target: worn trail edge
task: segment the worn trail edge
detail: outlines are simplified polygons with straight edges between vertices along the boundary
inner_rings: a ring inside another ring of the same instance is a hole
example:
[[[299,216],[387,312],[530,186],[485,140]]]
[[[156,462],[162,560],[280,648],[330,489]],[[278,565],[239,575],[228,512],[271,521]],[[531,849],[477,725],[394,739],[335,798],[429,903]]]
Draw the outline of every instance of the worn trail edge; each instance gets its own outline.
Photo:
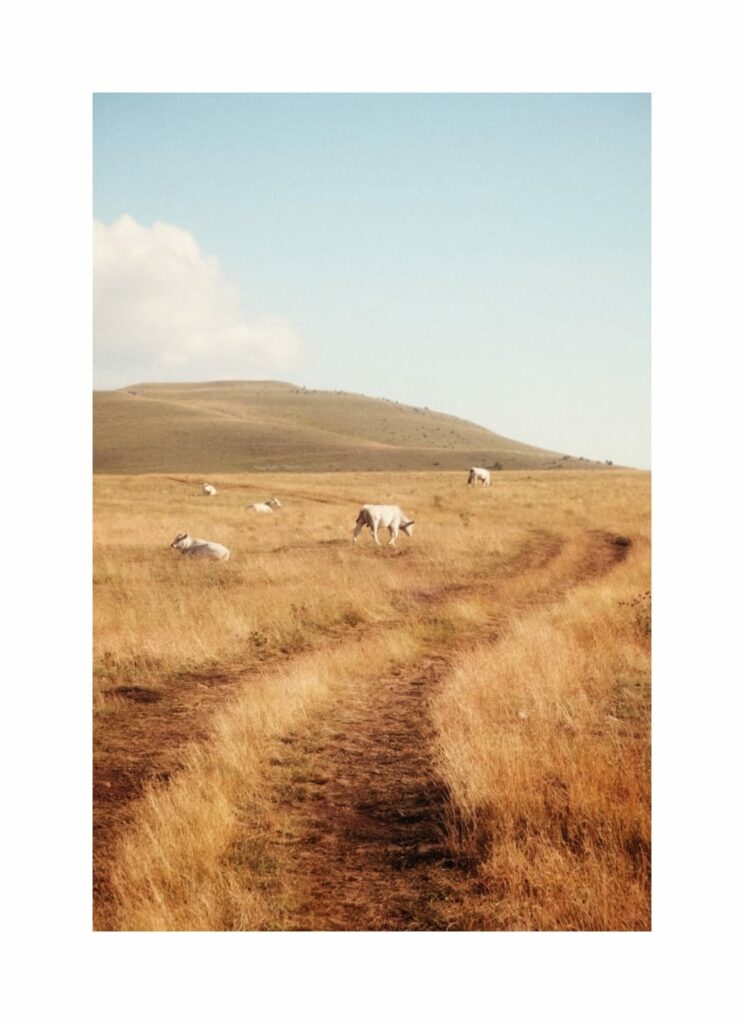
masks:
[[[282,926],[288,930],[458,930],[458,905],[466,892],[478,893],[473,865],[462,858],[452,840],[458,826],[445,787],[433,769],[434,734],[428,712],[430,698],[448,671],[453,651],[431,653],[415,672],[398,670],[345,691],[320,722],[283,739],[284,753],[273,761],[271,775],[276,797],[294,822],[291,853],[277,858],[288,865],[285,883],[292,895],[290,917]],[[520,596],[510,610],[558,601],[572,586],[605,573],[627,554],[626,540],[601,533],[586,534],[559,578],[541,582],[540,573],[562,552],[563,544],[550,534],[524,552],[518,571],[534,573],[534,586]],[[497,641],[501,615],[480,639]],[[503,604],[508,585],[504,580],[503,594],[494,586],[494,602]]]

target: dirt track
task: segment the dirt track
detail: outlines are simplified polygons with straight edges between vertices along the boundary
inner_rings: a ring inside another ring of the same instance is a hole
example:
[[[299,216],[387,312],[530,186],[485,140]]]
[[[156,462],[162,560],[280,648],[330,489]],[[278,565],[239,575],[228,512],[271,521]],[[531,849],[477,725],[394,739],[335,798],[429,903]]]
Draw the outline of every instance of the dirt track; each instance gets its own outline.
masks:
[[[448,848],[445,792],[431,769],[432,732],[428,714],[428,700],[448,669],[453,652],[474,637],[463,633],[454,647],[433,646],[414,672],[398,670],[345,692],[318,722],[284,739],[284,752],[270,767],[275,797],[295,822],[287,885],[293,894],[294,913],[285,926],[292,930],[420,930],[458,928],[456,892],[469,883],[469,867]],[[120,729],[108,733],[106,754],[94,772],[95,892],[98,903],[106,900],[105,866],[118,833],[127,825],[135,802],[149,781],[166,781],[179,766],[179,749],[185,741],[208,735],[209,717],[236,685],[246,680],[245,666],[228,666],[221,674],[186,680],[172,692],[150,697],[147,691],[120,694],[131,705]],[[409,595],[411,599],[430,605],[434,617],[439,604],[458,591],[484,591],[492,601],[493,618],[478,640],[497,639],[504,616],[519,609],[559,600],[567,590],[590,577],[604,574],[627,553],[625,538],[589,531],[568,546],[561,537],[536,532],[518,555],[491,579]]]
[[[449,668],[451,653],[431,653],[415,672],[400,671],[372,680],[345,696],[323,716],[323,721],[285,739],[286,756],[277,759],[273,767],[277,795],[294,819],[301,835],[293,840],[289,885],[295,896],[295,912],[285,927],[296,930],[457,930],[458,905],[466,888],[473,894],[475,885],[470,866],[448,843],[458,824],[450,819],[445,789],[432,769],[433,732],[428,715],[429,698]],[[568,562],[567,575],[547,586],[540,576],[564,548],[559,538],[544,534],[522,552],[499,583],[490,585],[495,605],[502,605],[515,578],[530,574],[532,584],[519,600],[525,607],[551,602],[580,582],[607,571],[627,554],[624,539],[598,533],[586,535]],[[499,615],[480,639],[497,639]]]

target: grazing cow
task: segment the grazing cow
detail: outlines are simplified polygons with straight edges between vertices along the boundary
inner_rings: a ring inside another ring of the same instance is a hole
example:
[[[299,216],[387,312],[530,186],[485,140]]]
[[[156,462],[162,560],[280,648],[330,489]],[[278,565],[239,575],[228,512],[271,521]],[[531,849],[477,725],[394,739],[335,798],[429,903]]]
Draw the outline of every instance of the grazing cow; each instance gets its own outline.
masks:
[[[191,537],[185,533],[179,533],[169,547],[179,549],[182,555],[197,558],[217,560],[229,560],[230,550],[221,544]]]
[[[280,501],[277,498],[273,497],[264,502],[251,504],[244,507],[247,509],[251,509],[260,513],[272,513],[275,509],[283,507]]]
[[[204,495],[213,496],[217,494],[216,488],[212,485],[208,483],[204,483],[202,488]]]
[[[372,531],[375,543],[379,546],[378,529],[383,528],[388,529],[390,536],[388,546],[394,546],[400,529],[408,536],[412,536],[412,528],[414,524],[398,506],[365,504],[361,508],[357,516],[353,539],[355,543],[362,529],[366,526]]]
[[[490,471],[481,467],[473,467],[469,469],[468,481],[468,485],[476,485],[479,480],[484,486],[490,486],[491,480]]]

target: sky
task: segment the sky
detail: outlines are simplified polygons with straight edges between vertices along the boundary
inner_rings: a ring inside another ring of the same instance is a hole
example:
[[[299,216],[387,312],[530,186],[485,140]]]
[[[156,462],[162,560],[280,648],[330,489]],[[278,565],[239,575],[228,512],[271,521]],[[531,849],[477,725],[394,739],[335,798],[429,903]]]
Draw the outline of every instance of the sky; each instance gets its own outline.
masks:
[[[436,93],[108,94],[94,96],[94,386],[101,389],[162,380],[281,379],[312,388],[354,391],[462,416],[514,439],[569,454],[643,468],[650,467],[651,102],[648,93],[504,94]]]

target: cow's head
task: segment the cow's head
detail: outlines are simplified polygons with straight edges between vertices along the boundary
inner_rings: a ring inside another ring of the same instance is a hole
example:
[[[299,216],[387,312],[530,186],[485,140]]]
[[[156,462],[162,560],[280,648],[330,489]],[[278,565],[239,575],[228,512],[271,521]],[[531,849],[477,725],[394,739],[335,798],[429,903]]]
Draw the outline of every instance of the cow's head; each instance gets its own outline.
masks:
[[[188,538],[188,534],[184,533],[179,533],[169,547],[173,548],[177,548],[181,546],[182,542]]]
[[[412,537],[412,529],[415,521],[408,521],[406,522],[401,522],[401,529],[407,536]]]

